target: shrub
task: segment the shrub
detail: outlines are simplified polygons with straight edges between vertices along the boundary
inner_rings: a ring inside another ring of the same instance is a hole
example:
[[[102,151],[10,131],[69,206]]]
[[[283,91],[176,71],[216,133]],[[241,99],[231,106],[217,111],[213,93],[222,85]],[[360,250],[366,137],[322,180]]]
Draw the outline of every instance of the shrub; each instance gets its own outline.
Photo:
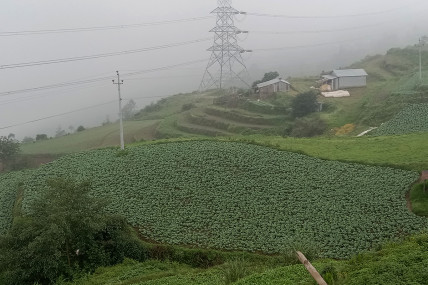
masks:
[[[314,91],[310,91],[308,92],[302,93],[298,95],[293,99],[292,104],[292,115],[297,118],[305,116],[318,110],[319,107],[317,101],[317,95]]]
[[[225,263],[222,271],[224,276],[225,284],[231,284],[244,277],[250,274],[251,272],[248,267],[248,263],[243,259],[239,258],[228,262],[226,264]]]
[[[324,131],[326,130],[327,126],[324,120],[323,120],[318,116],[313,117],[301,118],[296,119],[295,123],[291,132],[291,136],[296,137],[312,137],[323,134]]]

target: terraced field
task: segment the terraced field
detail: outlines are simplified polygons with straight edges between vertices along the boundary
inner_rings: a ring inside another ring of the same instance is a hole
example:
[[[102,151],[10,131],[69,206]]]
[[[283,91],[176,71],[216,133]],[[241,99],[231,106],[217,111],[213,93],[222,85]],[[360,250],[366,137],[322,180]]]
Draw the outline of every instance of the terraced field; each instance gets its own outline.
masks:
[[[374,135],[399,135],[420,132],[428,132],[428,104],[412,104],[405,108],[400,112],[391,120],[381,125],[374,133]]]
[[[109,208],[112,212],[123,215],[149,239],[172,244],[183,244],[208,248],[237,249],[275,253],[302,241],[306,241],[318,246],[326,257],[344,258],[381,242],[415,232],[428,227],[426,219],[415,216],[406,207],[404,196],[410,184],[418,178],[418,173],[381,167],[326,161],[301,155],[248,144],[208,141],[194,141],[133,147],[124,153],[112,148],[69,155],[32,172],[23,178],[25,194],[23,208],[26,212],[30,203],[44,188],[48,177],[69,176],[79,180],[92,180],[94,187],[94,195],[107,198],[111,201]],[[9,188],[7,180],[2,179],[1,189]]]

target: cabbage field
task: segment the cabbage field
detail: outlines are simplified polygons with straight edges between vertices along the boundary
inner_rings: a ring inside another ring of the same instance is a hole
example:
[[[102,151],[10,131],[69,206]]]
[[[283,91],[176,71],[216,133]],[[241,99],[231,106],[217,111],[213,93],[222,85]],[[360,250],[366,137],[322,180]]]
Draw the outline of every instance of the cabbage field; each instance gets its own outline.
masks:
[[[139,228],[142,234],[149,239],[165,243],[234,250],[259,251],[267,253],[278,253],[287,248],[303,241],[319,248],[326,257],[344,258],[388,239],[393,239],[428,228],[427,220],[413,214],[406,208],[405,193],[419,175],[415,172],[389,168],[322,160],[294,153],[280,151],[265,147],[235,142],[193,141],[130,147],[125,153],[114,149],[104,149],[69,155],[35,170],[23,177],[25,196],[23,210],[28,211],[28,205],[46,188],[46,178],[61,176],[93,181],[94,190],[93,195],[110,199],[109,211],[122,215],[133,225]],[[0,188],[14,188],[2,177]]]
[[[25,180],[25,176],[27,172],[20,172],[16,173],[10,173],[6,175],[4,174],[0,175],[0,234],[5,234],[10,227],[12,222],[12,213],[15,202],[17,198],[19,182]]]
[[[397,135],[413,133],[422,132],[428,132],[428,104],[413,104],[408,106],[401,111],[389,121],[383,124],[371,134],[379,136],[386,135]]]

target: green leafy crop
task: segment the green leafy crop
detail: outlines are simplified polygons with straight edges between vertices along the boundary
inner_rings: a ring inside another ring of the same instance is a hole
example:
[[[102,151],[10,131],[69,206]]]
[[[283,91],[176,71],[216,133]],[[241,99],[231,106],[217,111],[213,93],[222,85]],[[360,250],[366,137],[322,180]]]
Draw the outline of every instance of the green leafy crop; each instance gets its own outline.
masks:
[[[428,221],[413,214],[406,208],[405,193],[418,176],[416,172],[381,167],[321,160],[299,154],[280,151],[250,144],[208,141],[193,141],[152,145],[128,148],[127,156],[118,156],[116,149],[104,149],[66,156],[31,173],[24,183],[25,197],[22,210],[28,211],[28,206],[46,187],[46,178],[61,176],[69,176],[82,181],[91,180],[95,191],[91,194],[111,200],[109,211],[122,215],[146,237],[160,242],[201,247],[278,253],[294,244],[305,241],[320,249],[322,257],[345,258],[380,243],[386,239],[393,239],[428,228]]]

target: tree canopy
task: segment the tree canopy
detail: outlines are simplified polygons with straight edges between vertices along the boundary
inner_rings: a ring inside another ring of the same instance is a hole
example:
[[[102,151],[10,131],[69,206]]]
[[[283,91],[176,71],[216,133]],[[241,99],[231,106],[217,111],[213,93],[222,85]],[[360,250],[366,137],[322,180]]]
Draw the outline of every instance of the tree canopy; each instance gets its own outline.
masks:
[[[70,280],[77,270],[93,271],[97,266],[105,266],[121,262],[125,256],[141,260],[145,258],[144,252],[140,243],[132,239],[124,219],[108,215],[104,210],[105,202],[90,195],[91,188],[90,183],[76,183],[68,179],[54,179],[47,183],[49,187],[32,205],[26,215],[15,219],[14,223],[10,231],[6,236],[0,237],[0,284],[54,284],[60,276]]]
[[[0,162],[6,163],[4,162],[6,162],[20,151],[20,143],[13,138],[10,138],[2,136],[0,136]]]
[[[252,87],[255,88],[258,86],[256,85],[276,78],[279,77],[279,73],[276,71],[265,73],[262,79],[257,81],[253,82]]]
[[[317,94],[314,92],[311,91],[299,94],[293,99],[292,104],[292,115],[295,117],[303,117],[318,110],[319,107],[317,101]]]

